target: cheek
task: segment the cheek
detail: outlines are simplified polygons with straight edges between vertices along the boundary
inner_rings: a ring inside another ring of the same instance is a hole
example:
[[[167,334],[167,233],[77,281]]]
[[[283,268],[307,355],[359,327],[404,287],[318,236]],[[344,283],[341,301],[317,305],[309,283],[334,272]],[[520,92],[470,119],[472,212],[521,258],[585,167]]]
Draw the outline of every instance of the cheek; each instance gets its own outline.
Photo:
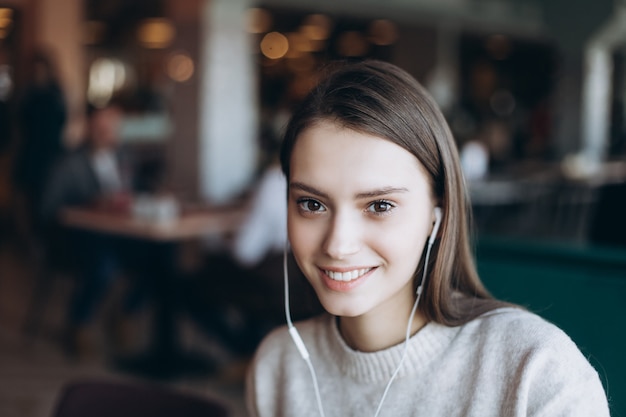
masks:
[[[322,232],[322,228],[315,225],[314,222],[304,220],[296,214],[295,215],[290,207],[288,218],[288,236],[294,256],[302,268],[301,260],[312,255],[321,245],[320,236]]]
[[[369,246],[386,259],[393,265],[408,270],[412,273],[418,263],[427,238],[427,233],[423,225],[417,223],[407,224],[408,222],[403,223],[392,227],[387,227],[382,230],[378,230],[369,241]],[[416,233],[409,233],[412,229]]]
[[[319,252],[322,243],[321,232],[321,227],[316,227],[310,222],[303,221],[303,219],[288,219],[288,236],[293,256],[298,266],[304,275],[306,279],[311,285],[315,286],[315,282],[314,278],[316,269],[314,261]]]

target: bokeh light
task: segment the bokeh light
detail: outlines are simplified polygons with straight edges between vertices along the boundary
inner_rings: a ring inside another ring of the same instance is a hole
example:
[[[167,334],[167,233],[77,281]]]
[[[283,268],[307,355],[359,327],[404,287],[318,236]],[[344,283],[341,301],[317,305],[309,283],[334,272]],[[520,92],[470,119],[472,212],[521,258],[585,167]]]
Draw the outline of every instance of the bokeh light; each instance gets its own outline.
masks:
[[[348,57],[357,57],[366,55],[369,50],[369,43],[363,34],[357,31],[348,31],[342,33],[339,37],[337,43],[337,50],[340,55]]]
[[[140,24],[137,30],[137,36],[139,41],[144,47],[157,49],[166,47],[170,45],[175,37],[176,31],[173,25],[168,19],[162,18],[151,18],[149,19],[144,19]]]
[[[195,69],[194,63],[192,58],[188,54],[184,52],[178,52],[171,55],[168,60],[167,65],[167,73],[169,77],[175,81],[180,82],[184,82],[188,80],[193,76]]]
[[[260,44],[261,51],[266,58],[274,59],[278,59],[283,57],[287,52],[289,48],[289,42],[286,36],[281,33],[277,32],[270,32],[264,36]]]
[[[101,107],[107,104],[109,100],[113,97],[114,93],[118,91],[124,86],[127,79],[127,72],[124,63],[118,59],[114,58],[99,58],[94,61],[90,67],[87,94],[88,101],[93,105],[97,107]]]
[[[3,39],[7,37],[9,33],[13,23],[13,10],[9,8],[4,7],[0,7],[0,39]]]
[[[328,39],[332,27],[332,23],[331,19],[327,16],[322,14],[312,14],[305,18],[301,27],[301,32],[307,37],[311,40],[316,41],[322,41]]]
[[[398,38],[398,30],[395,24],[391,21],[387,19],[378,19],[371,22],[369,26],[369,37],[371,42],[376,45],[385,46],[390,45],[396,42]]]
[[[271,14],[267,10],[260,8],[251,8],[246,11],[245,21],[246,19],[246,30],[250,33],[254,34],[258,34],[265,33],[269,31],[272,25],[273,21]]]

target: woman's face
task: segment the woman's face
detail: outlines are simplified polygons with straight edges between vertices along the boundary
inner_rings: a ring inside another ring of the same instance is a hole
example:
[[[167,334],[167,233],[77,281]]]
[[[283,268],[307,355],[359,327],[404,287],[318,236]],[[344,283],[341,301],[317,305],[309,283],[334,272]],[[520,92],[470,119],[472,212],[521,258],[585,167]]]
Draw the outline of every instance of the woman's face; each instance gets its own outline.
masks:
[[[339,127],[331,122],[324,122],[308,128],[299,137],[292,152],[289,185],[288,216],[289,237],[295,258],[327,311],[337,316],[358,317],[370,314],[407,314],[414,300],[415,291],[413,277],[426,241],[432,229],[434,204],[427,175],[419,162],[412,154],[390,141]]]

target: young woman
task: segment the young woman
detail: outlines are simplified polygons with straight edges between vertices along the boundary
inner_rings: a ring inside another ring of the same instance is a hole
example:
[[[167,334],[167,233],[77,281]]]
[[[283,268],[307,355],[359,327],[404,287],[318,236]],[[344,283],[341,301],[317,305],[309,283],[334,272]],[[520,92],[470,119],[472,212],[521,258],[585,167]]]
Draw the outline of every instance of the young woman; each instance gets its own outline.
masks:
[[[408,73],[386,62],[366,61],[337,67],[312,91],[292,117],[286,131],[281,156],[282,168],[288,180],[288,235],[294,257],[328,314],[292,325],[286,300],[288,326],[273,331],[259,347],[247,379],[247,402],[251,416],[267,417],[346,416],[609,416],[605,393],[597,374],[571,340],[561,330],[525,310],[492,299],[478,278],[468,240],[468,200],[455,144],[445,120],[430,96]]]

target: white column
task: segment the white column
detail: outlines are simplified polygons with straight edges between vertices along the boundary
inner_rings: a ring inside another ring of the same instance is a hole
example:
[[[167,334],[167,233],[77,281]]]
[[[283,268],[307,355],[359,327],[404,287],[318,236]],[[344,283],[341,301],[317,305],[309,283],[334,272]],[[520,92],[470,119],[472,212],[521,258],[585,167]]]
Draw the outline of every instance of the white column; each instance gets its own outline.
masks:
[[[427,77],[425,84],[432,96],[445,114],[457,103],[459,94],[458,87],[459,89],[458,69],[459,65],[457,56],[459,47],[458,36],[459,31],[455,24],[448,22],[441,22],[437,31],[436,59],[435,66],[431,72]]]
[[[244,27],[244,15],[248,1],[244,0],[210,0],[204,2],[202,9],[201,49],[200,54],[202,73],[200,96],[199,179],[200,195],[206,200],[217,203],[224,202],[244,189],[248,186],[255,171],[257,158],[257,109],[256,76],[251,45],[251,39]]]
[[[611,50],[599,45],[594,45],[586,50],[584,58],[585,76],[583,83],[583,94],[582,101],[583,111],[582,128],[583,152],[590,161],[598,162],[604,159],[608,140],[612,96],[611,92],[613,68]]]
[[[626,3],[618,3],[615,11],[610,20],[598,30],[586,45],[584,60],[584,76],[582,96],[582,117],[581,128],[583,135],[582,153],[593,162],[599,162],[605,159],[609,140],[609,131],[611,110],[613,69],[612,55],[613,51],[626,45]]]

